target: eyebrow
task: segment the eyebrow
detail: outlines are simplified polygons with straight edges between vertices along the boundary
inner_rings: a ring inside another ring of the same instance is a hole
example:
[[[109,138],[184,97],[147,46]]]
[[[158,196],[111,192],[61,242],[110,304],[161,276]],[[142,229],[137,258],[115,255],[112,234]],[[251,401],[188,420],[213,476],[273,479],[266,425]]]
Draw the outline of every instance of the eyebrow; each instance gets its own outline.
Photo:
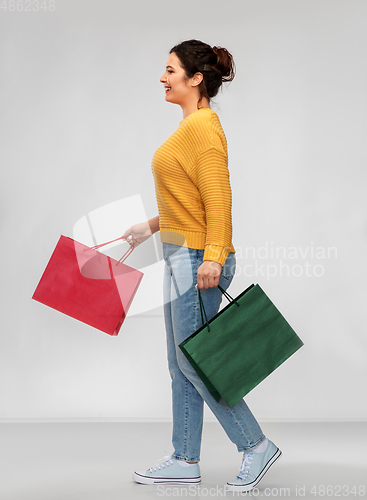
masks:
[[[170,66],[166,66],[166,69],[170,69],[168,68],[174,69],[174,67]]]

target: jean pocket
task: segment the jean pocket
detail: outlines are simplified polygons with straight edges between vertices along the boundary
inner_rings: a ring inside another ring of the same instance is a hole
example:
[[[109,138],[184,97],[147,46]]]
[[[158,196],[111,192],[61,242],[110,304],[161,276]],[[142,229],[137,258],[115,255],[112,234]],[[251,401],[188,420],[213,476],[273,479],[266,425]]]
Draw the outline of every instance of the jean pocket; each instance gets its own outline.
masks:
[[[228,281],[234,276],[232,275],[224,274],[222,270],[221,276],[219,277],[226,279],[224,280],[228,280]]]
[[[227,258],[223,266],[222,267],[221,277],[222,277],[226,280],[231,281],[235,273],[236,265],[236,260],[235,255],[234,253],[230,253]]]

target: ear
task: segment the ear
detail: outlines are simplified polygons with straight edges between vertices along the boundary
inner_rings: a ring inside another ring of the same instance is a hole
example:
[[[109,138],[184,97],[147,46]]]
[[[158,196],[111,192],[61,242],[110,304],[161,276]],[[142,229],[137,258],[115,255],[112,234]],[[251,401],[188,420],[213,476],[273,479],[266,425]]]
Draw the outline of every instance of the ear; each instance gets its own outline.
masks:
[[[194,86],[198,86],[203,80],[203,74],[199,72],[197,72],[191,79],[191,85]]]

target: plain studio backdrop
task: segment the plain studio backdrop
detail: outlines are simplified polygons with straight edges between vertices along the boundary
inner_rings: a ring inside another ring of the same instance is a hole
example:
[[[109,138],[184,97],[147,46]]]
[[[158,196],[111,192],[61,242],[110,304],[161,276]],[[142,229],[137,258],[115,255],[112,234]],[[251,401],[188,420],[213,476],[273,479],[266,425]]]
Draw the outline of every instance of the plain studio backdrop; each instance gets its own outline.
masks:
[[[259,420],[362,420],[367,418],[367,401],[364,395],[367,371],[366,302],[366,93],[367,3],[363,0],[188,0],[184,2],[64,0],[40,2],[5,2],[0,9],[1,191],[1,257],[0,418],[4,421],[75,419],[168,420],[171,414],[170,379],[167,366],[162,299],[162,266],[159,235],[137,249],[127,263],[146,272],[130,313],[117,337],[111,337],[30,299],[61,234],[85,241],[117,238],[130,224],[158,214],[150,163],[155,150],[174,132],[183,116],[180,107],[166,103],[160,80],[171,47],[182,40],[195,38],[228,48],[234,57],[238,71],[233,82],[219,93],[212,107],[218,114],[227,137],[233,200],[233,241],[237,251],[237,273],[229,292],[234,296],[252,283],[259,283],[306,344],[246,397],[246,401]],[[126,245],[114,247],[115,254],[123,255]],[[215,418],[207,410],[206,420]]]

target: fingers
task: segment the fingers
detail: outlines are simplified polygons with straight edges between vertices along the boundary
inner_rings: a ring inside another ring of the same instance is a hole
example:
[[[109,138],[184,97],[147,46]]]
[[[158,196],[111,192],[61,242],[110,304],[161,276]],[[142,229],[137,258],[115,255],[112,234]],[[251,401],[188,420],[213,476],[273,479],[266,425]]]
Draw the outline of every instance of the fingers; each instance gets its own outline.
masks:
[[[207,288],[217,287],[219,283],[219,277],[215,277],[211,276],[207,278],[200,278],[198,275],[197,286],[199,289],[200,290],[209,289]]]
[[[212,261],[204,261],[201,265],[198,270],[197,279],[197,287],[201,290],[209,288],[218,286],[222,267],[219,263]]]
[[[219,282],[220,276],[216,275],[207,275],[199,274],[198,272],[197,281],[197,287],[201,290],[210,288],[218,286]]]
[[[131,234],[129,235],[125,235],[121,237],[122,240],[127,242],[131,246],[138,246],[139,243],[134,238]]]
[[[129,229],[125,231],[121,238],[122,239],[126,241],[131,245],[135,244],[135,246],[137,242],[136,241],[134,238],[134,229],[135,228],[131,227]]]
[[[130,236],[131,236],[132,228],[129,228],[129,229],[125,231],[121,237],[121,238],[125,240]]]
[[[134,242],[134,240],[132,236],[132,235],[125,235],[120,238],[125,241],[127,241],[131,246]]]
[[[197,279],[197,283],[196,287],[200,289],[198,290],[203,290],[204,288],[204,281],[202,277],[198,274]]]

